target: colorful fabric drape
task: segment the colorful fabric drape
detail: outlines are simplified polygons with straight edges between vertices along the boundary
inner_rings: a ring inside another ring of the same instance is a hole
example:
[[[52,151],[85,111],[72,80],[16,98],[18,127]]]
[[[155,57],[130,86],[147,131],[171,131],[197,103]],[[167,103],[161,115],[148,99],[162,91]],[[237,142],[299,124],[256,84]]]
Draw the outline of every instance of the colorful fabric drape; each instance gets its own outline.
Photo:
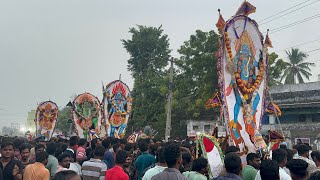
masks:
[[[125,133],[125,129],[127,126],[128,121],[132,110],[132,100],[129,87],[126,84],[119,80],[117,80],[108,84],[104,90],[103,95],[104,95],[103,102],[104,109],[103,110],[104,114],[105,124],[106,131],[108,136],[113,137],[120,138],[124,137]]]
[[[50,139],[52,136],[58,117],[58,107],[55,102],[49,101],[44,101],[38,105],[36,112],[35,120],[36,126],[36,137],[45,137],[45,139],[46,141]]]
[[[89,93],[84,93],[79,95],[78,95],[73,102],[72,111],[73,109],[73,119],[75,127],[75,131],[77,135],[81,138],[85,138],[89,140],[92,140],[93,138],[100,137],[104,136],[106,134],[101,133],[101,119],[102,119],[100,106],[100,102],[97,97],[96,97]]]

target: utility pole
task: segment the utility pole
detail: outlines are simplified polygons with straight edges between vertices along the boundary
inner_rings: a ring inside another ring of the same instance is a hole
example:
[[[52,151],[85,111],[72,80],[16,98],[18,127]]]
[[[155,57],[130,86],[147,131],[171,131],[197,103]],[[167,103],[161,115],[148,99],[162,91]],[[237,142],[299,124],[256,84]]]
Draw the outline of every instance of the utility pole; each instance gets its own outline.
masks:
[[[167,105],[167,116],[166,121],[165,138],[165,142],[168,142],[169,137],[170,139],[171,124],[171,120],[172,98],[173,79],[173,58],[172,58],[169,60],[171,65],[170,69],[169,80],[169,91]]]

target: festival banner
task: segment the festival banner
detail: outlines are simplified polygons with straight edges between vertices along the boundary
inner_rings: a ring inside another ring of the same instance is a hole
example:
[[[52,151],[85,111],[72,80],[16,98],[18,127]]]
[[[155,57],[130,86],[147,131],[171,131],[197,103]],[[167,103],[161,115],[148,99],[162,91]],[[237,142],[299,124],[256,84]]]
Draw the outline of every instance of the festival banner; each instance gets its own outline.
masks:
[[[235,15],[225,22],[221,14],[217,24],[220,34],[220,45],[218,67],[219,83],[226,121],[229,126],[230,135],[233,144],[240,148],[242,156],[242,160],[245,161],[245,157],[247,153],[254,152],[259,148],[264,146],[259,132],[261,124],[261,120],[264,112],[264,106],[266,86],[267,48],[270,44],[263,44],[263,37],[256,22],[248,16],[251,13],[255,12],[255,7],[248,2],[244,1]],[[272,43],[269,38],[268,42]]]
[[[104,90],[103,88],[103,96],[104,94],[103,103],[103,111],[105,123],[105,127],[107,135],[111,137],[120,138],[124,137],[125,133],[125,131],[132,109],[132,100],[129,87],[119,79],[108,84]]]
[[[52,136],[56,123],[58,119],[58,107],[55,102],[49,101],[45,101],[41,103],[40,103],[37,108],[35,117],[36,129],[36,137],[44,137],[47,142]]]
[[[73,119],[75,127],[75,133],[81,138],[86,138],[87,140],[91,140],[95,138],[102,137],[106,134],[101,134],[101,120],[102,118],[100,106],[100,102],[97,97],[96,97],[89,93],[84,93],[77,96],[72,103]]]

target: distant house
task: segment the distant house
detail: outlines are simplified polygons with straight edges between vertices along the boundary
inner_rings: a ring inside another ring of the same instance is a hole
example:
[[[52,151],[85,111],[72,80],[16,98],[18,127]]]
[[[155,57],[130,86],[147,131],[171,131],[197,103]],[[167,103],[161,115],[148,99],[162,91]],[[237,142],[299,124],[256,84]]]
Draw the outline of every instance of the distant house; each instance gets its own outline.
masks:
[[[312,82],[308,83],[294,84],[290,84],[275,86],[271,87],[270,92],[274,102],[279,106],[281,110],[283,115],[279,117],[280,122],[283,130],[289,134],[293,144],[294,144],[296,139],[301,138],[310,138],[311,145],[317,145],[313,142],[320,140],[320,82]],[[269,124],[269,121],[264,121],[263,124]],[[269,126],[265,126],[262,128],[266,128]]]

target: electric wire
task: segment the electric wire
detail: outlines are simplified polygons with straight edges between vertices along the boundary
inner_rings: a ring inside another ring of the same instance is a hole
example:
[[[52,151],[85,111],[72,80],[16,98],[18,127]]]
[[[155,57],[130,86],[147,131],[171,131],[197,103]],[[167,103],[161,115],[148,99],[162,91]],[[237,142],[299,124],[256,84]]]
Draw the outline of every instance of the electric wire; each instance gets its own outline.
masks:
[[[295,5],[289,8],[279,12],[268,17],[259,21],[259,23],[269,19],[273,17],[288,11],[289,10],[293,8],[297,7],[310,1],[312,0],[307,0],[303,2]]]
[[[284,16],[300,10],[304,8],[305,7],[309,6],[320,1],[320,0],[319,0],[312,2],[306,5],[293,10],[288,12],[289,13],[286,13],[280,16],[274,18],[265,22],[260,23],[260,25],[263,25],[275,20],[280,18]]]

